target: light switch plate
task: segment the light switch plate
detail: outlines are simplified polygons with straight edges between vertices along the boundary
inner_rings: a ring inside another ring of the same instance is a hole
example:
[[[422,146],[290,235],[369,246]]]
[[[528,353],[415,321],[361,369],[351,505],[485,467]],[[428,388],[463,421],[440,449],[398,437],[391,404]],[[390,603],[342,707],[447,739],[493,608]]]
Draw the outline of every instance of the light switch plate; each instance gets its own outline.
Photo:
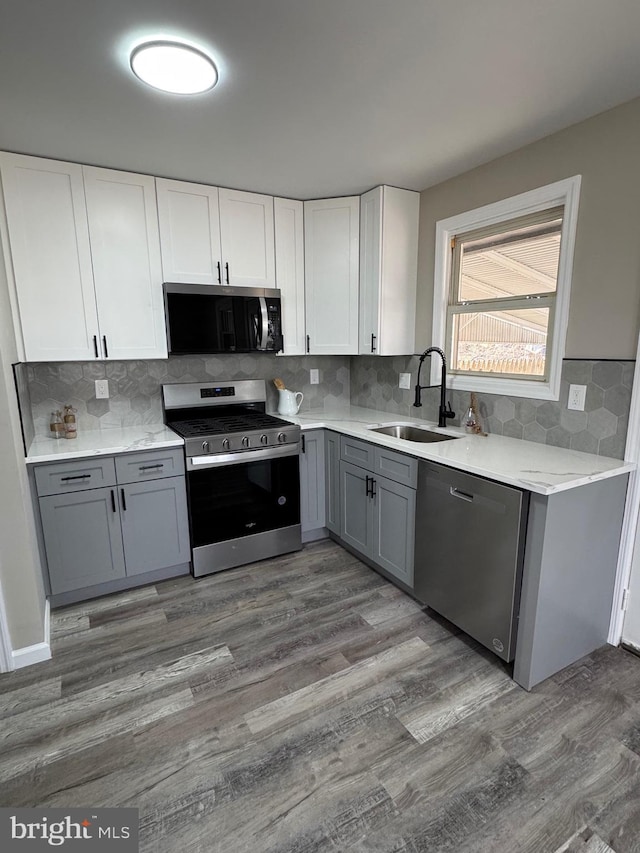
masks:
[[[584,411],[585,407],[587,385],[570,384],[569,389],[567,408],[573,410]]]
[[[96,399],[109,399],[109,388],[107,379],[101,379],[99,380],[95,380],[95,395]]]
[[[411,373],[399,373],[399,389],[410,389],[411,385]]]
[[[310,369],[310,383],[311,385],[315,385],[319,384],[319,369]]]

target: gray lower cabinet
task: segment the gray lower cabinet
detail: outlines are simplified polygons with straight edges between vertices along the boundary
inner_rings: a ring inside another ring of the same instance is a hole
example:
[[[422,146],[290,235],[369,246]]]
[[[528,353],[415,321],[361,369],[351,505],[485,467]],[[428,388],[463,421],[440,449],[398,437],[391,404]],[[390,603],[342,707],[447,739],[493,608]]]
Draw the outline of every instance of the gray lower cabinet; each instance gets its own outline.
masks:
[[[40,498],[40,511],[52,593],[58,594],[115,580],[125,576],[125,562],[115,488],[99,488],[49,496]]]
[[[327,529],[338,536],[340,532],[340,434],[326,429],[325,434],[325,522]]]
[[[343,438],[340,464],[340,523],[339,536],[343,542],[370,560],[375,565],[411,589],[413,585],[416,491],[415,486],[417,461],[405,455],[374,447],[361,441]],[[381,470],[388,470],[401,481],[379,475]],[[362,460],[361,466],[348,460],[355,458]]]
[[[340,461],[341,509],[341,515],[340,536],[342,540],[365,556],[371,557],[373,550],[373,504],[369,494],[369,485],[371,478],[366,470],[350,463]]]
[[[127,575],[141,574],[188,562],[190,557],[185,477],[168,477],[163,479],[126,485],[120,488],[121,524]]]
[[[303,432],[301,436],[300,471],[301,528],[303,535],[324,530],[325,524],[325,459],[324,430],[312,430]]]
[[[416,494],[416,490],[388,479],[377,477],[374,481],[374,532],[372,560],[409,587],[413,587]]]
[[[128,456],[81,460],[65,463],[46,463],[36,467],[34,478],[39,498],[41,525],[53,605],[61,604],[169,576],[178,573],[187,573],[190,556],[190,546],[183,458],[181,448],[160,451],[149,451]],[[107,487],[92,488],[93,481],[113,483]],[[174,476],[161,476],[163,471],[178,474]]]

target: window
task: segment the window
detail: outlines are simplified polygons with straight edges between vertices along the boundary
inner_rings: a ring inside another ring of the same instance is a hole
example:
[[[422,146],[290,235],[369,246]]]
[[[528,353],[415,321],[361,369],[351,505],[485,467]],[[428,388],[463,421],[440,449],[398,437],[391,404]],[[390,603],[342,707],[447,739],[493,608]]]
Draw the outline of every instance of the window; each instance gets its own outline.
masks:
[[[436,270],[434,305],[434,344],[446,349],[450,387],[558,400],[567,323],[572,260],[580,178],[576,177],[437,223]]]

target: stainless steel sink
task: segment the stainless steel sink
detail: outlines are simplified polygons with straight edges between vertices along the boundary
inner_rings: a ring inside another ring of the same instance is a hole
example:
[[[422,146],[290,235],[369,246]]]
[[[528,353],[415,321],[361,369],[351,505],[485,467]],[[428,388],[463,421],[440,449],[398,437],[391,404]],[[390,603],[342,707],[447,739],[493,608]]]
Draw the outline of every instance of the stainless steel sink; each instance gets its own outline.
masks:
[[[368,427],[373,432],[388,435],[410,441],[427,443],[434,442],[446,441],[458,438],[458,436],[448,435],[440,433],[434,432],[428,429],[411,425],[403,424],[401,425],[391,425],[376,427]]]

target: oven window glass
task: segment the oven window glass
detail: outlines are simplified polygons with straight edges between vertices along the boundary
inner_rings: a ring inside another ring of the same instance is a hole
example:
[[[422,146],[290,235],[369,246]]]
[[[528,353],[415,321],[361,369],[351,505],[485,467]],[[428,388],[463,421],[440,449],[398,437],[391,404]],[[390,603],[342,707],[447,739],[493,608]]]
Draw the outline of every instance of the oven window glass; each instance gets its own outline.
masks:
[[[188,473],[188,482],[192,546],[197,547],[292,525],[300,524],[299,487],[299,460],[297,455],[280,459],[242,463]]]

